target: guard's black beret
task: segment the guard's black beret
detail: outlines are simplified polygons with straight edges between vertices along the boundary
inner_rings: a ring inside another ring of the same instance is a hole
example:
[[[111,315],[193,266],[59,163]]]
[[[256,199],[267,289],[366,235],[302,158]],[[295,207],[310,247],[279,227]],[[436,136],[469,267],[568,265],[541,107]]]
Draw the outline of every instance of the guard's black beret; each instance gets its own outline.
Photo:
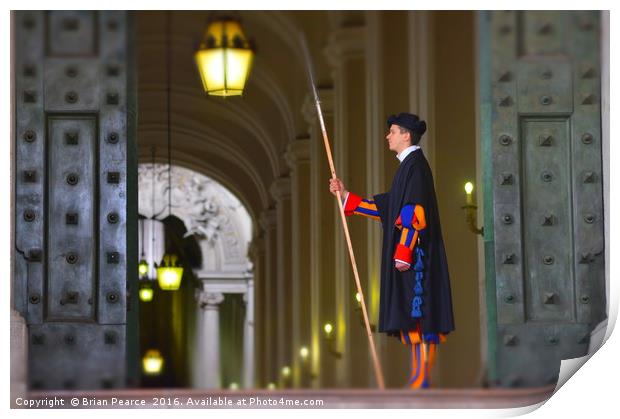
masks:
[[[388,129],[394,124],[408,129],[414,133],[418,134],[421,136],[425,133],[426,129],[426,125],[425,121],[419,119],[418,115],[407,113],[401,113],[397,115],[392,115],[387,119],[387,123]]]

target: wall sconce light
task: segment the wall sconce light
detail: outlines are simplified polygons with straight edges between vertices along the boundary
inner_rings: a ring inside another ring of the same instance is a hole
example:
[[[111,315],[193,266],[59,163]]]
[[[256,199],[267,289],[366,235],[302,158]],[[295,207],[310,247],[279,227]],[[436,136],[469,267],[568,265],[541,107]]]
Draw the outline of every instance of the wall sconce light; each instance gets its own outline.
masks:
[[[332,327],[331,323],[326,323],[324,326],[324,332],[327,339],[332,339],[333,337],[333,333],[332,335],[333,329],[333,325]]]
[[[358,313],[360,323],[365,329],[365,325],[361,307],[361,296],[358,291],[356,293],[355,298],[357,302],[357,305],[355,309]],[[376,325],[372,323],[369,324],[370,328],[372,332],[376,332]]]
[[[275,383],[274,382],[270,382],[269,384],[268,382],[267,389],[270,390],[275,390],[277,387]]]
[[[309,355],[309,351],[307,347],[305,346],[301,347],[301,348],[299,352],[300,356],[304,362],[307,361]]]
[[[301,363],[300,367],[302,373],[307,374],[311,379],[315,379],[318,377],[312,370],[312,365],[308,362],[309,360],[310,351],[306,346],[302,346],[299,351],[299,354],[301,359]]]
[[[287,388],[290,386],[291,382],[291,377],[292,371],[290,367],[291,366],[286,365],[281,368],[280,372],[280,376],[278,386],[280,388]]]
[[[466,222],[471,232],[484,236],[483,228],[477,228],[477,206],[473,204],[472,191],[473,193],[474,186],[472,182],[466,182],[464,187],[466,194],[466,205],[460,207],[466,211]]]
[[[339,359],[342,358],[342,353],[336,350],[335,345],[335,340],[333,331],[334,331],[333,325],[330,323],[326,323],[323,328],[325,340],[327,341],[327,348],[330,354],[334,356]]]

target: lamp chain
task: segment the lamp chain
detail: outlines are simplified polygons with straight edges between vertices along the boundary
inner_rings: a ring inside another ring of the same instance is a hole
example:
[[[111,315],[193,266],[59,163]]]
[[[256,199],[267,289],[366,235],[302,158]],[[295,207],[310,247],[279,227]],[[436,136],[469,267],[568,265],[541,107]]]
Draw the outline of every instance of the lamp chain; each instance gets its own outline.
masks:
[[[168,205],[169,217],[171,214],[171,118],[170,105],[171,75],[171,50],[170,46],[171,30],[171,13],[169,10],[166,15],[167,21],[167,85],[167,136],[168,158]]]

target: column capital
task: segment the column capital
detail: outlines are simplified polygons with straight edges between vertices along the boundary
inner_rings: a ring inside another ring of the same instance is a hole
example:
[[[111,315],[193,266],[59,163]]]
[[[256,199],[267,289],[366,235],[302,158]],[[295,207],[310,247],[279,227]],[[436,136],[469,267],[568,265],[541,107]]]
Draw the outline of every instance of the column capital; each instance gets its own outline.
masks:
[[[257,236],[253,238],[248,247],[248,256],[252,259],[256,260],[255,259],[259,258],[261,254],[263,254],[265,250],[264,239],[263,237],[259,237]]]
[[[285,154],[285,158],[289,167],[294,171],[299,162],[309,161],[310,155],[310,138],[306,136],[307,137],[299,137],[289,142]]]
[[[364,25],[367,19],[366,15],[368,12],[366,11],[350,10],[329,10],[327,14],[329,29],[333,31],[339,28],[354,26],[360,26]]]
[[[252,287],[253,289],[254,284],[253,280],[249,280],[248,283],[248,288],[246,292],[242,294],[243,302],[247,305],[249,301],[249,296],[251,289]]]
[[[260,215],[259,223],[263,230],[269,230],[274,229],[277,225],[277,211],[272,208],[264,210]]]
[[[200,308],[206,310],[219,310],[219,305],[224,299],[224,293],[209,292],[200,290],[195,290],[195,297],[198,303]]]
[[[346,59],[359,57],[364,54],[366,39],[366,30],[365,26],[351,26],[337,29],[330,34],[329,40],[324,52],[329,63],[333,67],[339,67]]]
[[[334,95],[332,87],[321,87],[317,89],[321,106],[324,116],[333,114],[334,104]],[[301,110],[305,120],[311,126],[318,123],[316,105],[312,94],[307,94],[302,105]]]
[[[289,175],[285,176],[282,176],[274,180],[270,188],[270,192],[274,199],[279,200],[285,198],[290,197],[291,193],[291,181]]]

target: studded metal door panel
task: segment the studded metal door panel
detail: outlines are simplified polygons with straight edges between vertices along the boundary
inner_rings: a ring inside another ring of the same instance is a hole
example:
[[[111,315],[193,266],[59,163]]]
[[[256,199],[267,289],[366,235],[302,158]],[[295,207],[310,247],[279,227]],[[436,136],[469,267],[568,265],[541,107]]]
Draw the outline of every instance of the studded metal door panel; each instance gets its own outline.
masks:
[[[530,386],[550,384],[556,381],[561,360],[586,355],[590,331],[605,318],[604,244],[603,223],[599,57],[599,12],[527,12],[498,11],[490,13],[492,125],[494,246],[497,317],[497,379],[501,385]]]
[[[14,294],[15,306],[27,319],[29,330],[29,386],[37,389],[123,387],[125,383],[127,252],[127,80],[126,71],[130,63],[127,51],[127,13],[115,11],[23,11],[14,13],[15,37],[15,243],[18,256],[15,262]]]

